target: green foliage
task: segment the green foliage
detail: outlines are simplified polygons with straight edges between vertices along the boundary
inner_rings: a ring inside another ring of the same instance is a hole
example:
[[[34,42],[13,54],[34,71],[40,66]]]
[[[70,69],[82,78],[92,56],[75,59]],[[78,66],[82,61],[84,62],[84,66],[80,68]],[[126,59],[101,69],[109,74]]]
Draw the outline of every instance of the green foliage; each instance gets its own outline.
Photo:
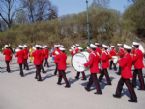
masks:
[[[77,43],[84,47],[87,45],[86,18],[86,12],[82,12],[78,14],[67,15],[60,18],[49,21],[36,22],[36,23],[31,24],[27,24],[15,25],[9,30],[5,32],[1,32],[0,35],[0,46],[2,46],[9,43],[14,46],[16,46],[19,44],[27,44],[31,45],[36,44],[46,44],[50,46],[54,44],[61,44],[66,45],[64,46],[68,48],[73,44]],[[101,7],[90,7],[89,10],[89,22],[91,29],[91,31],[92,43],[97,42],[106,44],[129,43],[135,39],[132,34],[130,34],[129,30],[135,30],[137,25],[137,24],[134,20],[130,20],[132,13],[132,7],[134,6],[130,6],[130,7],[126,12],[123,17],[124,18],[123,20],[121,15],[118,11],[105,8]]]
[[[124,23],[125,27],[128,31],[132,31],[136,33],[137,33],[137,35],[145,37],[145,0],[135,0],[131,6],[130,4],[130,6],[126,11],[124,14]]]

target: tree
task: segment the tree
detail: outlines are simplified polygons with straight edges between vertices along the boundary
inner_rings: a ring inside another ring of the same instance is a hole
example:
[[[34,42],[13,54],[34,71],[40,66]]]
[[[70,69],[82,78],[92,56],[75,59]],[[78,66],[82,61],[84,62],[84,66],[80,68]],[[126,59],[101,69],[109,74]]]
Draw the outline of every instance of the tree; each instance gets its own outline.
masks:
[[[26,12],[27,14],[28,12],[28,17],[31,23],[32,22],[41,21],[51,19],[57,18],[57,11],[56,7],[52,6],[51,2],[49,1],[51,0],[21,0],[21,3],[23,8]]]
[[[17,11],[15,19],[15,22],[19,24],[23,24],[28,23],[28,20],[26,12],[24,10],[21,10]]]
[[[26,11],[28,12],[25,12],[29,14],[28,15],[30,22],[34,22],[36,20],[34,19],[35,13],[35,8],[36,0],[22,0],[20,1],[22,5],[22,8]]]
[[[129,30],[129,31],[133,31],[134,32],[138,34],[136,35],[143,36],[145,37],[145,0],[137,0],[125,11],[124,16],[124,20],[126,23],[124,24],[129,26],[127,26]]]
[[[15,8],[15,1],[17,0],[0,0],[0,16],[5,23],[7,24],[8,28],[12,28],[10,27],[12,26],[14,17],[17,10]]]
[[[0,20],[0,32],[4,31],[5,29],[6,31],[6,26],[7,26],[5,22],[1,19]]]
[[[50,20],[58,18],[57,7],[55,6],[50,6],[49,10],[48,19]]]
[[[52,5],[50,1],[48,0],[37,0],[37,2],[36,7],[37,5],[36,9],[38,13],[37,12],[36,19],[37,21],[48,20],[49,20],[57,18],[57,7]]]

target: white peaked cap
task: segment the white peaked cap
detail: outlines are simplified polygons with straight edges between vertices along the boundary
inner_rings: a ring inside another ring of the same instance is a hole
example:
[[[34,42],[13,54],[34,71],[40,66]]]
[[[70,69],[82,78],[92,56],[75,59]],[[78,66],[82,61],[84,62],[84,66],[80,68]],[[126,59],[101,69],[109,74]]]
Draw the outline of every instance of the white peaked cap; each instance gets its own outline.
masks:
[[[79,44],[75,44],[76,47],[79,47]]]
[[[122,44],[117,44],[117,46],[122,46]]]
[[[23,48],[23,46],[21,45],[17,46],[20,48]]]
[[[54,45],[55,48],[60,47],[60,45]]]
[[[56,46],[61,47],[63,45],[58,45]]]
[[[35,45],[36,48],[40,47],[40,45]]]
[[[47,48],[46,44],[45,46],[44,44],[43,48]]]
[[[63,51],[67,50],[63,47],[58,48],[62,51]]]
[[[25,48],[28,46],[26,45],[22,46]]]
[[[85,48],[90,49],[90,47],[88,46]]]
[[[124,43],[124,48],[127,49],[132,49],[132,47],[125,44]]]
[[[76,47],[74,44],[72,47]]]
[[[3,47],[6,48],[10,46],[6,45]]]
[[[73,50],[76,46],[74,45],[72,46]]]
[[[107,48],[109,47],[103,44],[102,46],[103,48]]]
[[[95,45],[101,45],[99,43],[95,43]]]
[[[44,47],[40,45],[39,45],[40,48]]]
[[[90,48],[95,48],[97,47],[93,44],[90,44]]]
[[[64,46],[62,45],[60,45],[58,46],[64,48]]]
[[[75,46],[72,46],[71,49],[75,49]]]
[[[82,47],[78,47],[79,51],[80,50],[84,49]]]
[[[20,49],[18,48],[16,48],[15,51],[16,52],[20,51]]]
[[[141,45],[139,43],[135,42],[131,43],[134,45]]]
[[[36,46],[31,48],[35,49],[33,50],[36,50]]]
[[[116,46],[111,46],[111,48],[114,48]]]

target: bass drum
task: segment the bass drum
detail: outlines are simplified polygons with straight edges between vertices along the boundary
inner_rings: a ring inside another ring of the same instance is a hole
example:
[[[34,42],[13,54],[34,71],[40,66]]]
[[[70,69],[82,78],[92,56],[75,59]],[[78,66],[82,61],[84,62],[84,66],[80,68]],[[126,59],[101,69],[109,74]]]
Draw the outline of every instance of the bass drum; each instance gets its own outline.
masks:
[[[78,72],[81,72],[87,70],[85,66],[83,65],[87,62],[88,62],[89,57],[89,53],[87,52],[79,52],[81,53],[76,53],[72,58],[72,65],[74,69]]]
[[[145,50],[141,44],[140,43],[139,48],[143,53],[144,54],[145,54]]]
[[[116,56],[112,56],[113,63],[116,64],[117,64],[117,63],[119,59],[120,58]]]

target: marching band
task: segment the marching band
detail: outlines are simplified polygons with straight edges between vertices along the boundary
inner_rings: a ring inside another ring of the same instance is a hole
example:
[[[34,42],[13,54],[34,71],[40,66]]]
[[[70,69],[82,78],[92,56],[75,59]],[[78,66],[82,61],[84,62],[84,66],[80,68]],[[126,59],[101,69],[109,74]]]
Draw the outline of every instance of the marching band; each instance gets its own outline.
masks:
[[[90,72],[90,76],[87,85],[85,86],[85,90],[87,91],[91,91],[91,87],[94,82],[96,90],[95,94],[101,95],[102,93],[101,85],[100,84],[104,76],[105,76],[107,84],[108,85],[112,85],[111,80],[108,69],[112,71],[112,66],[113,64],[113,69],[116,73],[116,74],[120,75],[120,79],[117,85],[116,91],[114,95],[112,96],[116,98],[120,98],[122,97],[121,92],[122,92],[124,83],[125,83],[127,87],[130,94],[130,98],[129,102],[137,102],[137,97],[135,92],[134,89],[137,85],[137,77],[138,75],[139,83],[139,90],[144,90],[145,92],[145,86],[143,74],[142,69],[144,68],[143,59],[144,55],[144,51],[139,49],[140,44],[136,42],[133,42],[132,46],[129,46],[125,44],[117,44],[117,47],[113,46],[109,47],[103,44],[96,43],[94,44],[90,44],[87,48],[86,46],[86,51],[89,55],[85,58],[86,60],[83,64],[81,61],[79,67],[83,67],[84,71],[80,71],[74,68],[77,72],[75,77],[78,81],[80,73],[82,74],[82,80],[87,80],[87,78],[85,74],[85,70],[88,68]],[[49,67],[49,63],[48,60],[50,56],[54,58],[54,62],[56,66],[55,68],[54,75],[58,75],[58,79],[57,84],[60,85],[63,78],[64,80],[66,85],[65,87],[70,89],[71,85],[66,75],[67,63],[67,57],[66,48],[62,45],[54,45],[54,49],[51,53],[48,47],[48,46],[35,45],[34,47],[30,47],[30,48],[26,45],[19,45],[17,49],[15,49],[15,57],[17,58],[17,62],[19,66],[20,72],[20,76],[23,77],[25,76],[23,69],[29,70],[28,58],[29,60],[30,58],[30,62],[34,64],[36,69],[36,74],[35,78],[39,81],[43,81],[42,77],[41,76],[41,72],[46,73],[45,69],[44,71],[44,66],[45,66]],[[6,68],[7,72],[11,73],[10,63],[12,60],[14,55],[12,50],[10,46],[9,45],[5,45],[3,50],[2,52],[5,57]],[[83,49],[79,44],[76,44],[71,47],[70,52],[72,59],[76,54],[80,53],[84,50]],[[118,47],[118,53],[116,49],[116,48]],[[117,70],[117,65],[119,65],[118,69]],[[134,68],[133,70],[132,72],[132,68]]]

